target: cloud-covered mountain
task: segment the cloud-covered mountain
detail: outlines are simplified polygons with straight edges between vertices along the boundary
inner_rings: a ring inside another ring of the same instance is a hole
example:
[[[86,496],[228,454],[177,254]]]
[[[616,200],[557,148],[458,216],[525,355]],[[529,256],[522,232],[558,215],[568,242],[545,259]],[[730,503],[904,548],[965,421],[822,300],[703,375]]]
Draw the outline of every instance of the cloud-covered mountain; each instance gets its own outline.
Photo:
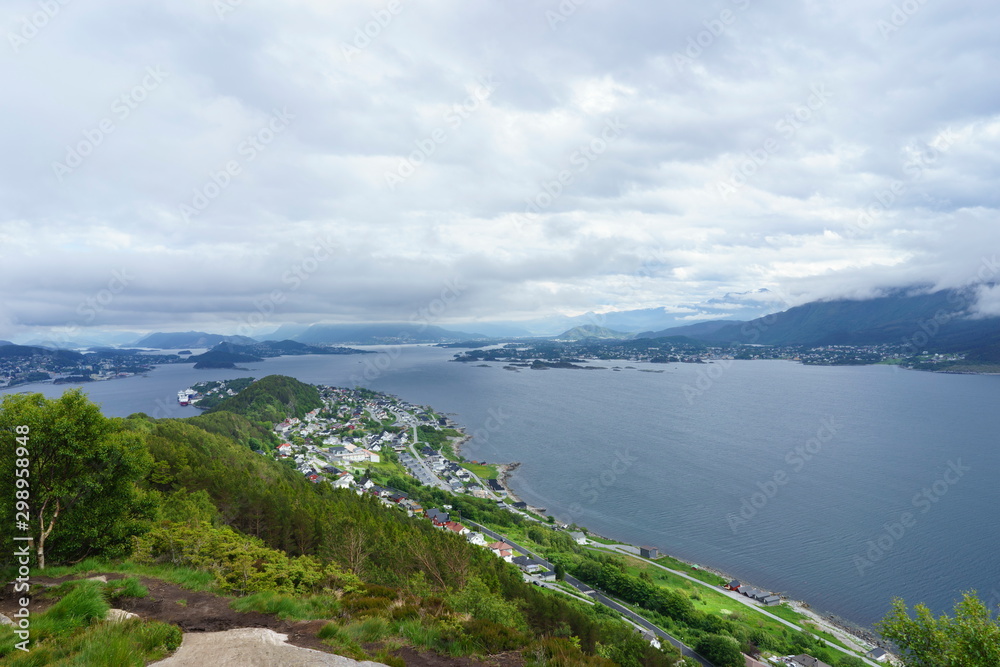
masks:
[[[197,348],[210,348],[224,342],[251,344],[258,342],[252,338],[237,335],[231,336],[194,331],[187,332],[158,332],[147,335],[132,344],[132,346],[159,349]]]
[[[964,351],[1000,342],[1000,317],[979,315],[976,309],[979,300],[978,289],[967,288],[931,291],[926,289],[896,290],[870,299],[842,299],[812,302],[778,313],[740,323],[706,323],[698,330],[676,328],[645,335],[688,335],[707,342],[782,345],[845,345],[892,344],[904,346],[915,352],[926,350],[941,351]]]

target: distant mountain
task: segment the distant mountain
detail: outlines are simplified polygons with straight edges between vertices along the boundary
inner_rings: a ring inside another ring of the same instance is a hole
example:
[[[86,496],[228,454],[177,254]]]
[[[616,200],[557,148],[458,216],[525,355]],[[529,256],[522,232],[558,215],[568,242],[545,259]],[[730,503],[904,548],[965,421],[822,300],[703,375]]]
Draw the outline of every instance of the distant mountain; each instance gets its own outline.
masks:
[[[958,290],[944,290],[928,293],[897,290],[883,296],[865,300],[844,299],[812,302],[772,315],[742,323],[734,323],[694,337],[710,343],[740,343],[781,345],[892,344],[910,344],[921,349],[940,351],[966,351],[1000,342],[1000,317],[973,319],[965,311],[974,300],[970,292]]]
[[[372,352],[345,347],[333,346],[315,346],[289,340],[281,341],[262,341],[249,344],[243,344],[231,342],[224,342],[212,348],[211,352],[224,352],[232,354],[263,358],[270,357],[315,354],[329,355],[342,354],[367,354]],[[190,357],[195,360],[198,357]]]
[[[295,324],[287,323],[282,325],[270,334],[255,336],[260,340],[271,340],[276,341],[289,340],[299,335],[308,329],[310,325],[304,324]]]
[[[4,346],[15,345],[12,342],[4,340],[0,340],[0,346]]]
[[[552,336],[576,326],[593,325],[624,332],[655,332],[671,328],[686,326],[693,321],[722,320],[744,321],[772,313],[784,303],[778,295],[766,289],[758,289],[753,291],[729,293],[703,301],[677,304],[667,306],[627,310],[617,310],[600,313],[591,312],[576,316],[558,316],[511,323],[537,336]]]
[[[74,333],[74,337],[71,339],[55,330],[51,332],[52,338],[35,338],[23,344],[45,347],[69,349],[126,345],[136,340],[142,334],[135,332],[130,332],[95,330],[82,328]]]
[[[524,326],[516,322],[509,323],[499,322],[476,322],[472,323],[462,323],[455,326],[471,329],[485,336],[500,338],[512,338],[529,337],[533,335],[532,331]]]
[[[26,358],[42,356],[46,356],[62,362],[77,362],[83,359],[83,355],[75,351],[59,349],[51,349],[42,347],[7,344],[0,347],[0,358],[6,359],[15,358]]]
[[[656,338],[674,336],[685,336],[693,338],[697,338],[700,336],[711,334],[723,328],[734,325],[743,324],[743,322],[730,320],[714,320],[710,321],[700,322],[683,326],[669,328],[664,330],[644,332],[635,335],[635,338]]]
[[[593,325],[582,325],[569,330],[555,337],[558,340],[570,340],[575,341],[589,339],[628,339],[633,338],[633,334],[616,331],[606,328]]]
[[[230,351],[216,348],[202,354],[189,357],[187,361],[195,362],[194,368],[198,369],[211,368],[225,368],[229,369],[234,368],[236,363],[260,362],[262,358],[258,356]]]
[[[487,338],[480,334],[454,331],[435,326],[428,326],[413,324],[314,324],[293,339],[298,342],[310,344],[355,344],[359,345],[449,342]]]
[[[193,331],[189,332],[159,332],[150,334],[131,344],[132,346],[159,349],[190,348],[210,348],[223,342],[232,342],[244,344],[252,344],[257,342],[255,339],[240,335],[229,336]]]

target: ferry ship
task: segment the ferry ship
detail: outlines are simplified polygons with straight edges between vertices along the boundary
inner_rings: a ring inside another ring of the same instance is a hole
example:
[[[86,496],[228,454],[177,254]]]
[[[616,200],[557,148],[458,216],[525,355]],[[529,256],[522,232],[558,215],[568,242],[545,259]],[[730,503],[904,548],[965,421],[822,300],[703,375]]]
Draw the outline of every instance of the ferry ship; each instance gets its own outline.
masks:
[[[189,390],[183,390],[178,392],[178,401],[181,406],[188,406],[190,403],[190,397]]]

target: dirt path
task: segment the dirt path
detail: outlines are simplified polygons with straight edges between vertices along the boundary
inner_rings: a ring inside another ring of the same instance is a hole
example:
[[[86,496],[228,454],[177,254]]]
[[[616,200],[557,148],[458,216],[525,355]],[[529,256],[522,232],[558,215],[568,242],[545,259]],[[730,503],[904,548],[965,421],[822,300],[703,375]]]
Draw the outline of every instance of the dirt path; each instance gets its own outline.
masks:
[[[269,614],[235,611],[229,605],[232,599],[205,592],[195,592],[155,578],[137,577],[150,592],[145,598],[120,600],[116,606],[148,620],[156,620],[177,625],[185,633],[182,647],[171,657],[154,664],[166,667],[248,667],[281,665],[290,667],[321,666],[353,666],[376,667],[382,663],[355,661],[329,652],[330,648],[315,636],[327,621],[286,621]],[[492,656],[483,661],[445,656],[404,647],[394,653],[405,660],[408,667],[521,667],[525,660],[517,653]],[[32,578],[32,614],[42,613],[55,601],[39,597],[45,587],[56,585],[71,579],[88,578],[76,575],[59,578],[37,577]],[[15,594],[10,583],[0,589],[0,612],[11,616],[18,608],[19,593]],[[110,581],[129,576],[113,573],[100,574]]]

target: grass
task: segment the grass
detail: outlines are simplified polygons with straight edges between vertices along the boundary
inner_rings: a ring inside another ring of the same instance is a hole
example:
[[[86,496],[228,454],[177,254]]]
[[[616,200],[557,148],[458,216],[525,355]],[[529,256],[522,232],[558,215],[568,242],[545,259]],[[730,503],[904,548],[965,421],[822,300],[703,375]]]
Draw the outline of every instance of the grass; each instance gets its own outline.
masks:
[[[360,645],[341,627],[333,623],[327,623],[318,631],[317,636],[323,643],[331,647],[338,653],[343,656],[357,660],[368,660],[368,655]]]
[[[670,556],[662,556],[652,561],[657,564],[672,569],[683,572],[689,576],[714,586],[722,586],[728,582],[719,575],[700,569],[696,569],[691,565]]]
[[[31,618],[31,640],[29,652],[23,652],[14,647],[18,639],[11,630],[5,628],[0,634],[0,655],[5,665],[20,667],[54,664],[100,667],[143,665],[161,658],[178,647],[181,640],[181,629],[164,623],[133,620],[120,623],[107,623],[103,621],[110,606],[106,597],[109,586],[93,581],[77,581],[64,584],[57,589],[65,593],[62,598],[46,611]],[[111,592],[140,592],[137,581],[125,580],[124,584],[112,586]]]
[[[769,612],[783,619],[800,625],[808,617],[796,611],[786,603],[781,604],[767,609]]]
[[[778,639],[788,627],[763,614],[761,610],[735,601],[726,594],[700,585],[651,565],[648,561],[627,556],[622,556],[628,564],[627,572],[636,577],[645,571],[656,585],[682,591],[691,599],[696,610],[723,615],[732,620],[737,620],[748,627],[761,628]],[[823,631],[807,621],[807,617],[797,612],[786,604],[765,609],[768,613],[798,625],[807,631],[845,649],[854,650],[829,632]],[[641,609],[635,608],[636,613],[644,613]]]
[[[329,618],[337,613],[340,609],[340,604],[336,597],[328,595],[292,596],[271,592],[262,592],[233,600],[229,606],[239,612],[255,611],[263,613],[274,614],[285,620],[309,620]]]
[[[122,598],[144,598],[148,596],[149,592],[147,588],[135,577],[128,577],[124,579],[111,581],[104,585],[104,592],[109,601],[116,601]]]
[[[112,562],[101,559],[91,558],[71,566],[47,568],[39,573],[49,577],[57,578],[72,575],[102,573],[111,573],[155,577],[193,591],[217,592],[215,576],[210,572],[168,565],[142,565],[130,561]]]
[[[468,470],[482,479],[497,479],[498,475],[497,467],[492,465],[484,465],[472,463],[462,463],[462,467]]]

